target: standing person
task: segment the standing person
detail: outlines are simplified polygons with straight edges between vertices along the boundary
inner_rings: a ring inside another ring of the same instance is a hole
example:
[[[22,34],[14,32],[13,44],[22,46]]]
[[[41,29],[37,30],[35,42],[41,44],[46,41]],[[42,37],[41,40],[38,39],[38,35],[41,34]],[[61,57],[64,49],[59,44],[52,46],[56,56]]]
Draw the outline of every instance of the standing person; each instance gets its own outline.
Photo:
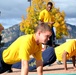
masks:
[[[21,75],[28,75],[28,66],[29,68],[28,63],[30,55],[34,55],[32,56],[36,59],[36,63],[37,71],[38,75],[43,75],[43,69],[42,54],[42,50],[41,52],[42,47],[42,43],[46,43],[49,39],[49,37],[53,34],[51,32],[51,28],[46,24],[44,23],[39,24],[36,28],[35,31],[35,33],[34,34],[30,34],[21,36],[15,41],[6,49],[4,50],[0,50],[0,62],[1,64],[0,69],[0,73],[2,73],[10,69],[11,69],[12,64],[16,63],[20,61],[21,61]]]
[[[53,3],[52,2],[48,2],[47,5],[46,9],[45,9],[40,12],[39,19],[39,23],[45,22],[46,24],[47,22],[48,26],[49,24],[52,30],[52,37],[51,35],[50,40],[45,44],[51,46],[55,45],[55,34],[53,28],[53,23],[54,25],[52,14],[51,16],[51,12],[53,5]]]

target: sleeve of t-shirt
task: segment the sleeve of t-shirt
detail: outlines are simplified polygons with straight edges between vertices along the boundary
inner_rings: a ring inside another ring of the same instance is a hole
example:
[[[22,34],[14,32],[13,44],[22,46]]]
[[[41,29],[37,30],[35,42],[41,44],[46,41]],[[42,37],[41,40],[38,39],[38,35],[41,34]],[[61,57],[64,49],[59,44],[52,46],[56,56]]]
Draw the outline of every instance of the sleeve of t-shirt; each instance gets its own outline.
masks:
[[[42,10],[39,15],[39,20],[43,21],[44,19],[44,12]]]
[[[29,43],[30,45],[30,40],[26,38],[26,39],[22,41],[20,46],[19,53],[19,58],[25,60],[29,60],[29,52],[30,48]]]
[[[42,53],[41,48],[40,50],[33,54],[33,57],[37,60],[42,60]]]

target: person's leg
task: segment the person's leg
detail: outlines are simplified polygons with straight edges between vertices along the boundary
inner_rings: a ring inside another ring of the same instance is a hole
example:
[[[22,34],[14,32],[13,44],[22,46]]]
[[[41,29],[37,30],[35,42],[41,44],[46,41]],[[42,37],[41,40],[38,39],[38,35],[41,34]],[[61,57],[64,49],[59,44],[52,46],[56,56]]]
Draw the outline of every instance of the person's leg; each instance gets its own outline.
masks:
[[[13,72],[12,69],[10,69],[6,72],[9,73]]]
[[[45,45],[52,47],[55,47],[55,37],[56,39],[55,34],[53,28],[52,29],[52,35],[50,36],[49,41],[47,41]]]
[[[56,55],[53,47],[48,47],[47,49],[43,51],[42,55],[43,59],[43,66],[49,65],[55,62],[56,60]]]
[[[9,65],[5,63],[2,61],[1,62],[0,73],[3,73],[9,70],[10,70],[12,65]]]
[[[52,28],[52,39],[51,37],[52,41],[52,46],[55,47],[55,42],[56,38],[55,33],[53,27]]]
[[[5,48],[0,48],[0,74],[6,72],[8,70],[10,70],[12,65],[9,65],[4,62],[2,56],[2,54]]]
[[[63,64],[62,63],[62,61],[60,61],[57,59],[56,58],[56,63],[59,65]]]

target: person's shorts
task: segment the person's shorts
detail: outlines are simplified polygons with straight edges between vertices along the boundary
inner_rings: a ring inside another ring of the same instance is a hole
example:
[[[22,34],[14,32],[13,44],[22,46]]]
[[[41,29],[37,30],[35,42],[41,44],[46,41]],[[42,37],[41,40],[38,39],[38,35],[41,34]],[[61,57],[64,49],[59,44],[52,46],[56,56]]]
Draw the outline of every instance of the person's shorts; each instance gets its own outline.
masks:
[[[12,65],[6,64],[3,60],[2,55],[3,51],[7,48],[0,48],[0,73],[2,73],[10,69]]]

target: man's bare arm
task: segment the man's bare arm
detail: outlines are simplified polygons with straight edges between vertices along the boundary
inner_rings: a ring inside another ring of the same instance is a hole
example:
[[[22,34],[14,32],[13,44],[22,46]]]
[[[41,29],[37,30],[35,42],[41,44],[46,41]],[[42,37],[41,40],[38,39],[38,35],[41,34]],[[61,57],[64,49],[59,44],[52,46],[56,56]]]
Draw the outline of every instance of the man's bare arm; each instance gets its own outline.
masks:
[[[42,60],[36,60],[37,71],[38,75],[43,75],[43,64]]]
[[[75,56],[73,56],[72,59],[73,64],[73,68],[76,68],[75,65]]]
[[[67,54],[68,54],[65,50],[62,56],[62,58],[64,66],[64,70],[67,70],[67,62],[66,64],[67,58]]]
[[[24,60],[21,60],[21,75],[28,75],[28,61]]]

